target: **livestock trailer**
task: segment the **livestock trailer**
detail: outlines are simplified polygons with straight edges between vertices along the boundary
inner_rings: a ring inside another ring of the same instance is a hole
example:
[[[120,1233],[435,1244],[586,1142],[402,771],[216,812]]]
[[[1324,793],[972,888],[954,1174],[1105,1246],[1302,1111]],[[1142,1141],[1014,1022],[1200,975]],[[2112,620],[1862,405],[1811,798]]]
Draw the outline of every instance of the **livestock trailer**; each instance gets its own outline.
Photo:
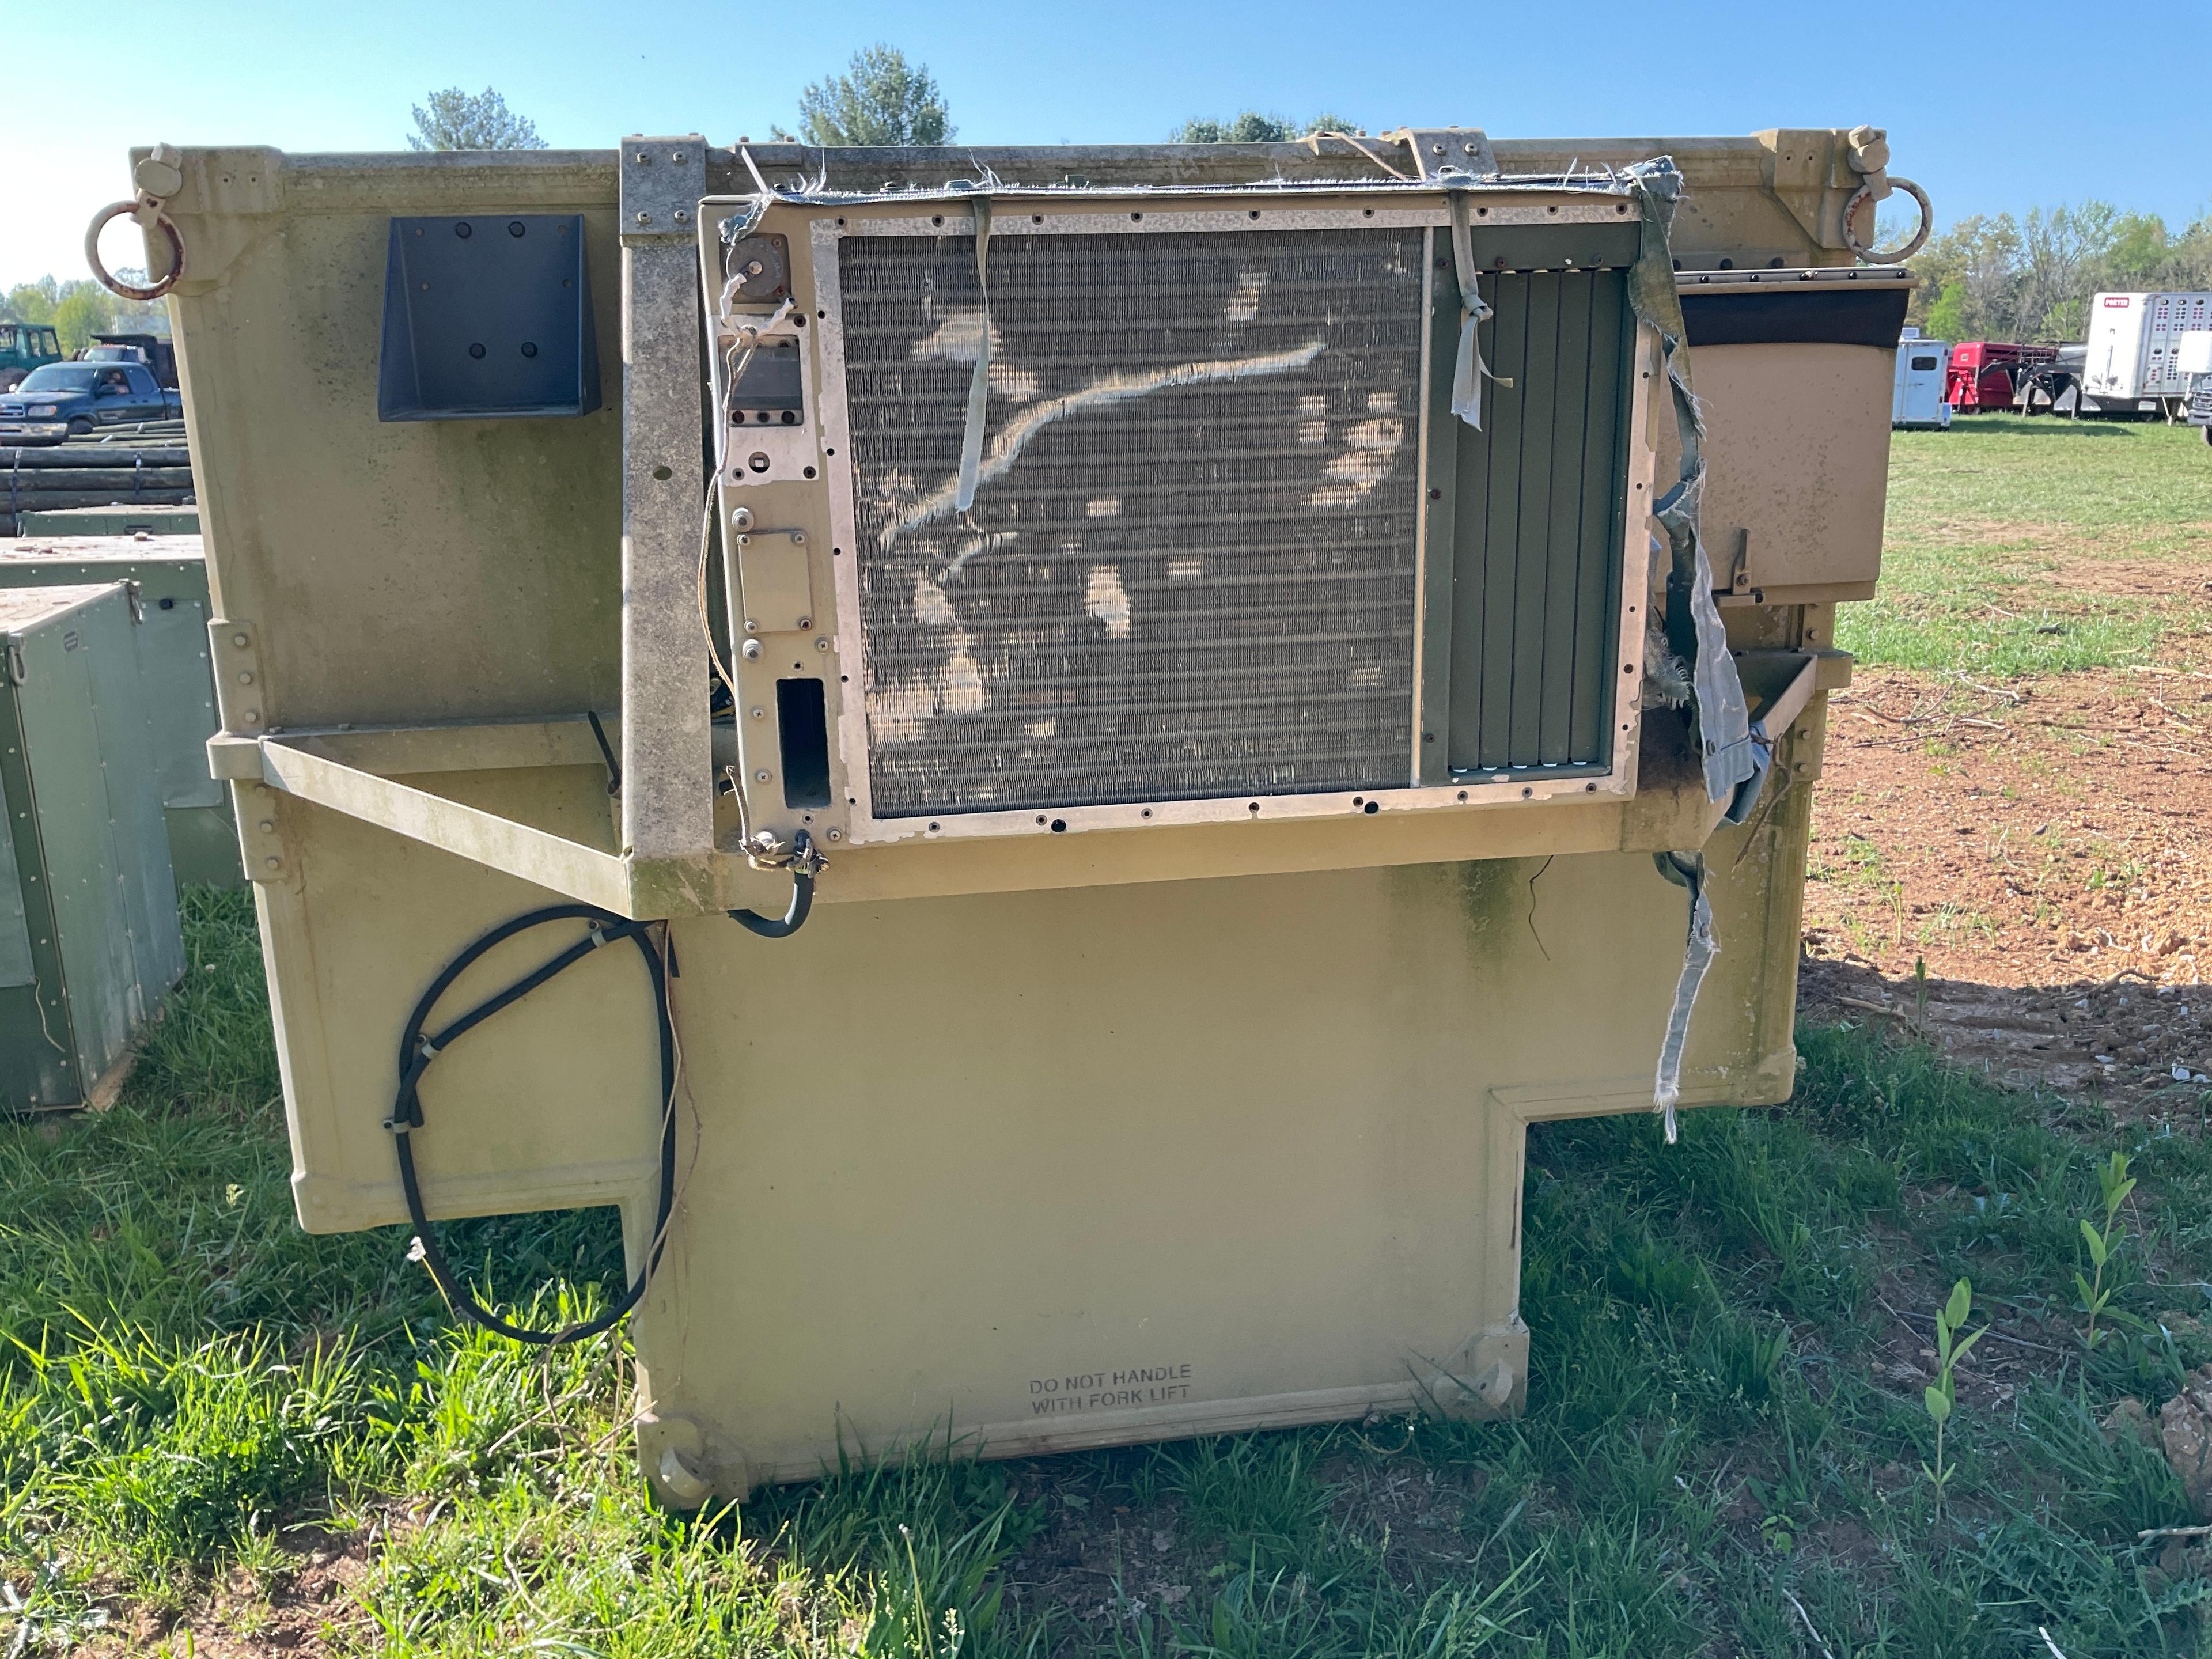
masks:
[[[2091,299],[2081,393],[2086,404],[2106,412],[2158,411],[2173,419],[2189,392],[2177,358],[2184,334],[2212,328],[2212,292],[2123,293],[2098,292]]]

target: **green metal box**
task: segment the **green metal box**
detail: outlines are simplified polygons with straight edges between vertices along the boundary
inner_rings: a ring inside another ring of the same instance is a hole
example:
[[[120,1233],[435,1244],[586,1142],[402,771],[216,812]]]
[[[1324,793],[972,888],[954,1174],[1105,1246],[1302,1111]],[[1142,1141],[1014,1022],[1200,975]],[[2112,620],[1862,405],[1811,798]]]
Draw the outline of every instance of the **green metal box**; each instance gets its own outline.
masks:
[[[0,836],[0,1109],[21,1111],[97,1104],[112,1095],[132,1038],[183,973],[184,953],[141,674],[131,592],[122,582],[0,591],[0,786],[6,813]]]
[[[210,775],[204,745],[218,729],[206,628],[210,607],[206,568],[197,534],[155,537],[143,532],[136,536],[30,536],[0,549],[0,588],[121,581],[133,584],[138,623],[135,635],[143,682],[142,703],[151,728],[151,750],[166,820],[174,879],[179,884],[242,885],[244,876],[228,792]]]
[[[201,532],[198,505],[173,506],[137,503],[117,503],[106,506],[27,511],[19,515],[20,535],[25,538],[41,536],[83,537],[142,534],[163,537],[197,536]]]

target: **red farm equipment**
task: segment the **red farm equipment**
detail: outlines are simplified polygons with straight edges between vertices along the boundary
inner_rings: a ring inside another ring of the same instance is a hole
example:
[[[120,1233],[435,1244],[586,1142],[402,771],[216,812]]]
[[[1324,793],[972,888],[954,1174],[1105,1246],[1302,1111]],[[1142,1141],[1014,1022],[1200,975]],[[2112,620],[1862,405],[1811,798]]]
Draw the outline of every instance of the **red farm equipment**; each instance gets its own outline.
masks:
[[[2057,352],[2056,346],[1978,341],[1957,343],[1952,349],[1948,376],[1948,398],[1957,414],[2009,411],[2014,405],[2015,383],[2019,372],[2056,362]]]

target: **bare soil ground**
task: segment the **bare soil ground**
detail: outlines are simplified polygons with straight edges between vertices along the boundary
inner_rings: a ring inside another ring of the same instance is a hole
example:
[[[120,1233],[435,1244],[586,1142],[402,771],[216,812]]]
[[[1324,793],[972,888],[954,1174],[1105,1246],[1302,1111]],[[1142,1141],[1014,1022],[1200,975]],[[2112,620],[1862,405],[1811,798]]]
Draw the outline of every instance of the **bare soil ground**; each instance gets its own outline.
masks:
[[[2010,1081],[2101,1092],[2118,1109],[2203,1114],[2212,1100],[2212,680],[2197,653],[2169,636],[2169,664],[1978,683],[1964,675],[1863,667],[1850,690],[1832,696],[1826,769],[1814,809],[1801,1006],[1808,1018],[1884,1018],[1929,1036],[1955,1057]],[[2151,608],[2205,591],[2206,568],[2097,560],[2053,571],[2059,591],[2126,594]]]

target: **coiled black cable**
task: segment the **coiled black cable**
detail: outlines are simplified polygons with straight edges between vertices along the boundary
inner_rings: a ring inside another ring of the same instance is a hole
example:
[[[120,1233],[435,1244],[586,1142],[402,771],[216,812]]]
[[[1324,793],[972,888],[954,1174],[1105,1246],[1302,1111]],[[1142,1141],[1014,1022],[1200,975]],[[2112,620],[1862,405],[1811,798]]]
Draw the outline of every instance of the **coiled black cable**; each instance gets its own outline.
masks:
[[[419,1000],[404,1028],[399,1051],[399,1087],[387,1128],[393,1132],[403,1191],[426,1266],[457,1313],[481,1328],[522,1343],[549,1346],[585,1340],[611,1328],[638,1304],[659,1262],[672,1209],[675,1187],[676,1139],[673,1105],[678,1060],[665,965],[650,935],[650,924],[621,918],[592,905],[564,903],[523,914],[482,935],[452,961]],[[553,1331],[533,1330],[510,1324],[476,1299],[453,1273],[424,1210],[411,1150],[411,1132],[423,1125],[418,1084],[434,1060],[459,1037],[606,944],[627,938],[638,945],[653,987],[659,1037],[661,1115],[660,1170],[655,1219],[646,1263],[623,1295],[606,1310],[587,1321]],[[424,1030],[437,1002],[466,969],[501,943],[533,927],[564,920],[582,920],[591,927],[586,937],[425,1039]]]

